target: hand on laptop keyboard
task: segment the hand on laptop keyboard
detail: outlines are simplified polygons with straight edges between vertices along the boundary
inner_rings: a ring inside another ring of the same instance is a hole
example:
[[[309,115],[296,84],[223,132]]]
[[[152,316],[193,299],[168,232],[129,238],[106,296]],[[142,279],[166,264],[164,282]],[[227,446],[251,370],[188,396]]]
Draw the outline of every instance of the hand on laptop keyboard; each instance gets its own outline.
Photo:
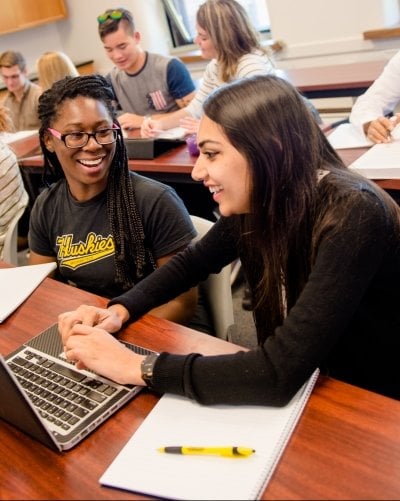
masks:
[[[60,314],[58,318],[58,326],[64,345],[69,337],[71,330],[76,323],[91,326],[95,326],[106,330],[107,332],[114,333],[120,330],[123,324],[129,317],[127,310],[121,305],[114,305],[104,309],[92,306],[82,305],[75,310]]]

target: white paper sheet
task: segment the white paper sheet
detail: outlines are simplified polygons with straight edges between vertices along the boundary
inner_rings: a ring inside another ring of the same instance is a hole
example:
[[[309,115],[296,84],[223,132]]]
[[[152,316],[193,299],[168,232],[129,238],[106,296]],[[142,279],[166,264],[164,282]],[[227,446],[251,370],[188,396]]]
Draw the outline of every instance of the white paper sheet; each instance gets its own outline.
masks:
[[[369,147],[373,145],[373,144],[370,140],[350,123],[344,123],[336,127],[327,137],[328,140],[332,146],[336,149],[343,149],[352,148]]]
[[[24,302],[49,273],[57,267],[56,262],[36,265],[32,265],[9,268],[0,268],[0,323],[4,321],[19,306]]]
[[[184,139],[184,138],[188,133],[188,131],[182,127],[177,127],[169,129],[158,131],[155,138],[159,139]]]
[[[370,179],[400,179],[400,140],[394,140],[390,143],[382,144],[376,144],[352,163],[349,167],[355,170]]]
[[[161,130],[157,131],[155,137],[154,135],[154,139],[167,139],[182,140],[188,133],[188,131],[182,127],[176,127],[174,128],[167,129],[165,130]],[[128,138],[129,138],[129,134],[130,133],[125,130],[123,130],[123,137]]]

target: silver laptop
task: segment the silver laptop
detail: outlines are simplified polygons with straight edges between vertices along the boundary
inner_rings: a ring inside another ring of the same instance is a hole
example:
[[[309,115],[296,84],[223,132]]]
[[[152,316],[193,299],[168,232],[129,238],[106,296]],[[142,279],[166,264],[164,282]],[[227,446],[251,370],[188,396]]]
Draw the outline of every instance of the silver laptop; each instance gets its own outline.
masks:
[[[65,358],[57,324],[54,324],[9,355],[4,359],[0,354],[0,417],[49,447],[60,451],[69,449],[78,443],[105,420],[136,395],[144,387],[129,385],[120,385],[88,370],[78,370]],[[150,354],[151,350],[132,344],[123,342],[127,347],[140,354]]]

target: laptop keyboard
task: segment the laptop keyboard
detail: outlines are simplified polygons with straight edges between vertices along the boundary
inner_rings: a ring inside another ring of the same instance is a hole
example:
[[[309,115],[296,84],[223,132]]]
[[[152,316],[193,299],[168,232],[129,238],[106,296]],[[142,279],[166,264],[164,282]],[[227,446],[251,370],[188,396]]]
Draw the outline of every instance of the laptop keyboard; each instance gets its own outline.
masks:
[[[119,389],[103,381],[92,379],[84,373],[72,369],[42,355],[30,350],[25,350],[8,362],[8,365],[25,391],[29,398],[40,414],[50,425],[52,430],[64,433],[80,423],[90,412],[94,412],[99,405],[112,397]]]

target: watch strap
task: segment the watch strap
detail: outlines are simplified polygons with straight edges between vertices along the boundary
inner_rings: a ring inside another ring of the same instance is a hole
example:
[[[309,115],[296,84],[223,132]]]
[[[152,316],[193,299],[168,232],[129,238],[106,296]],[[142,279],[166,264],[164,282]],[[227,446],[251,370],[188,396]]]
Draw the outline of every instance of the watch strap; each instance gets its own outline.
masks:
[[[145,357],[141,363],[141,376],[144,381],[149,388],[152,388],[153,384],[153,376],[154,366],[157,359],[159,355],[159,353],[150,353]]]

